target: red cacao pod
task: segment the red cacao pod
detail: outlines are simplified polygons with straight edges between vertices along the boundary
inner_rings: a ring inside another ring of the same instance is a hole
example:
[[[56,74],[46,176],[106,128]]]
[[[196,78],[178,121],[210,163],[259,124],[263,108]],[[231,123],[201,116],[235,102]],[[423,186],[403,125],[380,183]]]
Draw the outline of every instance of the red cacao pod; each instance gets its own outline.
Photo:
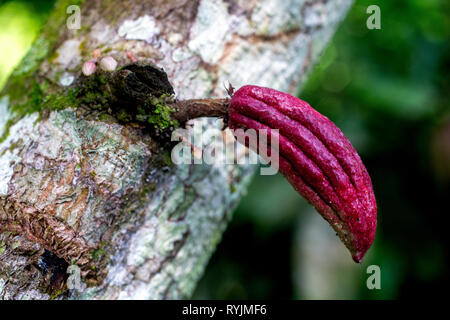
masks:
[[[236,91],[231,99],[229,109],[229,129],[267,129],[268,136],[277,135],[279,142],[279,149],[271,152],[279,152],[279,170],[302,196],[327,220],[350,251],[355,262],[360,262],[372,243],[375,235],[377,210],[375,198],[370,177],[357,152],[339,129],[326,117],[320,114],[305,102],[288,94],[273,89],[247,85]]]

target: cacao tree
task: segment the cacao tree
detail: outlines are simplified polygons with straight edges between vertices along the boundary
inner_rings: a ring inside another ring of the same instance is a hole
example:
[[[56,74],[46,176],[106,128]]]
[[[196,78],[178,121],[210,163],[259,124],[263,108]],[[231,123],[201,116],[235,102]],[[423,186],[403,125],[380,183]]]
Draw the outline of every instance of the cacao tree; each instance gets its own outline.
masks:
[[[62,0],[57,2],[47,22],[27,54],[12,73],[0,95],[0,297],[4,299],[175,299],[190,297],[231,217],[233,209],[244,194],[255,170],[255,165],[176,165],[171,162],[170,143],[165,142],[167,132],[189,120],[189,114],[176,123],[170,120],[174,101],[226,97],[225,85],[229,83],[238,88],[246,84],[266,86],[295,94],[350,6],[352,0],[238,0],[70,1]],[[222,124],[212,118],[190,121],[221,129]]]

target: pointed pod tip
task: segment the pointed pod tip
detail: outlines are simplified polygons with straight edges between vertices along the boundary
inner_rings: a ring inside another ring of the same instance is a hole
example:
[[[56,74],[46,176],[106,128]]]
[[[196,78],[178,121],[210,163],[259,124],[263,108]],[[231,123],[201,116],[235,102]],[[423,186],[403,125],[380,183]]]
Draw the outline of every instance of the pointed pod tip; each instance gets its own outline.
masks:
[[[353,260],[357,263],[360,263],[361,265],[363,256],[362,254],[354,254],[356,255],[352,255]]]

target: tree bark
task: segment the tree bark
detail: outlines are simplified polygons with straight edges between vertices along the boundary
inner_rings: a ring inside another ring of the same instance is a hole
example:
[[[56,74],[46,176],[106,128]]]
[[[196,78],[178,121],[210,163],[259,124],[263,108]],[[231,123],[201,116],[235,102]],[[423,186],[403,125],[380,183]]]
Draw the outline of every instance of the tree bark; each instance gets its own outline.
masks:
[[[94,1],[81,3],[81,29],[73,30],[66,27],[66,8],[75,1],[59,1],[42,32],[27,55],[12,74],[0,96],[0,254],[0,297],[4,299],[175,299],[190,297],[236,206],[256,169],[254,165],[175,165],[170,163],[170,150],[163,148],[149,131],[137,124],[118,122],[115,116],[104,116],[92,105],[67,98],[85,78],[81,75],[82,63],[93,58],[92,52],[98,48],[103,56],[110,55],[122,66],[136,61],[163,67],[178,99],[225,98],[228,81],[236,88],[246,84],[267,86],[294,94],[351,5],[351,0],[212,0]],[[213,119],[201,118],[192,121],[205,126],[221,128],[219,123]],[[90,101],[101,101],[98,92]],[[77,269],[82,277],[77,283]]]

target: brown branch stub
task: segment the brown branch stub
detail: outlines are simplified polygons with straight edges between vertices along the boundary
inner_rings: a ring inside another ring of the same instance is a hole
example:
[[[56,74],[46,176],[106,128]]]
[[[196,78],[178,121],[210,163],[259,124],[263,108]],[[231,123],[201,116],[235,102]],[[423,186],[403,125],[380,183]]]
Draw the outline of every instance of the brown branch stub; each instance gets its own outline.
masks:
[[[183,126],[189,120],[202,117],[223,117],[225,124],[227,121],[229,98],[219,99],[202,99],[178,100],[174,97],[175,93],[166,73],[163,69],[151,64],[147,64],[143,62],[135,62],[124,66],[111,74],[106,74],[102,82],[104,85],[103,91],[107,93],[108,109],[121,121],[127,122],[134,121],[151,126],[155,117],[160,118],[167,111],[167,118],[161,118],[161,120],[171,123],[171,131],[174,127]],[[89,88],[93,85],[84,78],[86,80],[78,82],[82,93],[84,92],[83,88]],[[234,88],[230,85],[227,92],[231,96]],[[169,110],[161,109],[161,106],[167,106]],[[162,129],[157,127],[154,129]]]
[[[164,97],[166,94],[173,97],[174,93],[173,88],[164,69],[152,65],[139,62],[134,62],[123,67],[112,75],[111,81],[114,95],[121,106],[124,104],[140,105],[152,97]],[[219,117],[223,118],[225,122],[228,114],[229,99],[205,99],[175,100],[167,99],[167,104],[172,108],[173,112],[171,118],[177,121],[178,125],[183,126],[189,120],[202,117]],[[233,88],[230,84],[228,93],[231,97]]]
[[[159,97],[167,94],[169,95],[174,94],[173,88],[169,81],[166,73],[163,69],[153,65],[140,62],[135,62],[124,66],[117,71],[113,73],[111,81],[114,94],[119,101],[126,102],[142,103],[150,97]]]

